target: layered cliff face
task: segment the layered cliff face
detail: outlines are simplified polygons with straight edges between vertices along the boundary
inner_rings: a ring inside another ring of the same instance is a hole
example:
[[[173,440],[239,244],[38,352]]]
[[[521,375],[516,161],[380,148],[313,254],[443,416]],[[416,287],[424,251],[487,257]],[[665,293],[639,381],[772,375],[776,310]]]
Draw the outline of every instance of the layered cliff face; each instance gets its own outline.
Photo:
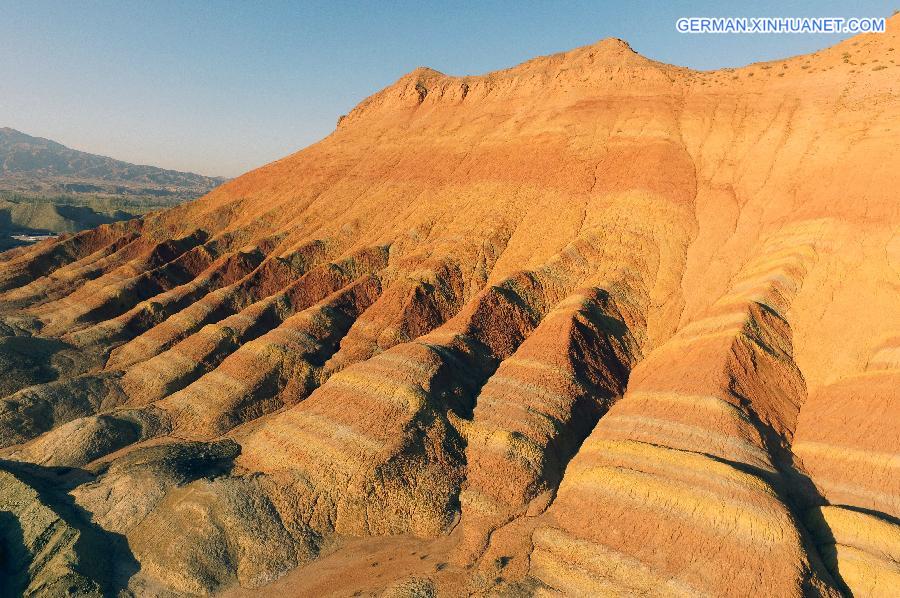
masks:
[[[892,595],[900,585],[900,82],[900,20],[891,20],[887,34],[858,37],[816,54],[734,70],[699,72],[652,62],[614,39],[479,77],[451,77],[420,68],[360,104],[320,143],[226,184],[199,200],[171,210],[3,254],[0,264],[4,374],[0,418],[2,516],[16,522],[2,538],[17,554],[17,590],[35,592],[64,578],[86,592],[205,594],[270,585],[297,595],[324,589],[405,595],[481,593],[599,595]],[[117,541],[116,562],[106,569],[81,565],[102,537]],[[38,525],[65,534],[50,543],[34,540]],[[380,570],[371,555],[397,564]]]

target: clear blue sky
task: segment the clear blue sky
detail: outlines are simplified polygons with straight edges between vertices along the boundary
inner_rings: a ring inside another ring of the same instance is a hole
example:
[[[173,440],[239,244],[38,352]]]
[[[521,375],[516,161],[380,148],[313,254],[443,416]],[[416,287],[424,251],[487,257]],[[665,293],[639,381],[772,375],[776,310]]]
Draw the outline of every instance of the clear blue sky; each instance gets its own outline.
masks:
[[[74,1],[0,0],[0,124],[59,141],[75,148],[134,162],[231,177],[304,147],[330,133],[339,115],[417,66],[429,66],[449,74],[477,74],[511,66],[532,57],[566,50],[612,36],[628,40],[636,51],[656,60],[703,69],[734,66],[812,51],[840,41],[841,35],[686,35],[675,32],[674,21],[683,16],[887,16],[900,6],[900,0],[757,2],[660,1],[570,2],[489,1],[457,2],[341,2],[261,2]]]

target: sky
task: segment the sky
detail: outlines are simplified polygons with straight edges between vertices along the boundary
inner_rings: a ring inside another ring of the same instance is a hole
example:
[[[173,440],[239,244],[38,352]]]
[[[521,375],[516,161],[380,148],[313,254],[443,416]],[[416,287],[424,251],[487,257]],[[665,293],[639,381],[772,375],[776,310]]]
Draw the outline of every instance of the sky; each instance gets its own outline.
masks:
[[[626,39],[636,51],[654,60],[700,69],[731,67],[810,52],[834,44],[848,36],[835,34],[753,35],[694,35],[677,33],[674,22],[681,16],[806,16],[887,17],[900,7],[900,0],[753,2],[661,1],[534,2],[527,0],[497,2],[363,1],[286,2],[88,1],[0,0],[0,127],[7,126],[82,150],[131,162],[222,176],[235,176],[296,151],[330,134],[338,118],[358,103],[420,65],[453,75],[480,74],[610,37]]]

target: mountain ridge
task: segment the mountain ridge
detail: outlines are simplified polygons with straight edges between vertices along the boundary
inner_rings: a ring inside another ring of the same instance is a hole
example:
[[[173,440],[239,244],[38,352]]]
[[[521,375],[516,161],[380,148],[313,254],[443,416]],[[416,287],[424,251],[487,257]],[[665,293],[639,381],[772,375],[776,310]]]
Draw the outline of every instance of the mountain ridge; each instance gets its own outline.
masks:
[[[211,177],[145,165],[138,165],[95,154],[72,149],[53,140],[29,135],[10,127],[1,127],[0,132],[0,179],[15,175],[32,175],[36,177],[64,176],[87,181],[95,179],[122,183],[149,184],[183,190],[209,190],[227,179],[220,177]]]

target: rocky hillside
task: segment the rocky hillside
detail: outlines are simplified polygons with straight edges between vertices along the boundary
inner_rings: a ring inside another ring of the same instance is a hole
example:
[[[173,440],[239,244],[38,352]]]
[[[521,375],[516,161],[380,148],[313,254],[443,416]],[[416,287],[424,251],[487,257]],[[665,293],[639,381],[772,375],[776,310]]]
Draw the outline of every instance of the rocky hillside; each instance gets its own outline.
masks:
[[[900,19],[893,17],[887,34],[860,36],[815,54],[730,70],[699,72],[650,61],[614,39],[478,77],[452,77],[420,68],[362,102],[321,142],[221,186],[194,203],[2,254],[0,265],[0,349],[5,373],[0,410],[0,515],[11,590],[37,596],[64,585],[88,596],[130,591],[137,595],[250,595],[259,588],[281,595],[477,595],[890,596],[900,587],[900,91]]]

